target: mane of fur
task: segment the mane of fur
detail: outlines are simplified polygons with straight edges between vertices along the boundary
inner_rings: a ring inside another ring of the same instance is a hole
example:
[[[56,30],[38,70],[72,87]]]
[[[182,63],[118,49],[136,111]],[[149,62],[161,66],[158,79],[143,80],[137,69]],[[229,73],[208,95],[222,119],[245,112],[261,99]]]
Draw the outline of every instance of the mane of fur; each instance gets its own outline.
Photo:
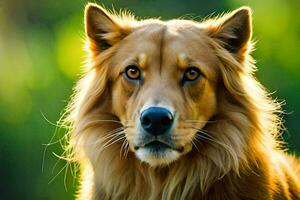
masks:
[[[204,195],[214,183],[224,177],[231,177],[227,180],[235,180],[239,178],[240,174],[255,167],[258,158],[270,159],[275,153],[280,145],[276,142],[281,128],[280,111],[280,105],[271,99],[267,92],[253,76],[255,69],[254,60],[247,54],[243,62],[238,62],[230,53],[226,51],[215,41],[211,39],[210,43],[221,63],[220,68],[222,79],[218,87],[218,111],[213,120],[217,122],[209,124],[203,129],[210,131],[220,144],[205,144],[205,148],[200,148],[200,153],[194,150],[168,166],[160,168],[152,168],[136,159],[130,151],[125,159],[121,150],[122,142],[103,148],[106,142],[103,138],[115,132],[111,131],[122,126],[118,123],[108,120],[119,120],[111,112],[111,103],[109,94],[110,86],[108,75],[109,69],[108,60],[118,46],[114,46],[102,54],[96,55],[91,52],[88,62],[90,66],[76,86],[74,97],[67,110],[68,114],[66,121],[71,127],[70,132],[70,147],[72,151],[73,159],[81,164],[83,174],[89,174],[89,179],[83,180],[81,198],[86,199],[90,198],[90,190],[96,185],[100,185],[103,191],[97,191],[93,194],[108,194],[100,197],[104,199],[157,199],[159,195],[164,199],[189,199],[196,191],[200,191],[200,195]],[[96,44],[88,43],[89,49]],[[233,182],[228,181],[228,186]],[[93,174],[96,177],[94,181]]]

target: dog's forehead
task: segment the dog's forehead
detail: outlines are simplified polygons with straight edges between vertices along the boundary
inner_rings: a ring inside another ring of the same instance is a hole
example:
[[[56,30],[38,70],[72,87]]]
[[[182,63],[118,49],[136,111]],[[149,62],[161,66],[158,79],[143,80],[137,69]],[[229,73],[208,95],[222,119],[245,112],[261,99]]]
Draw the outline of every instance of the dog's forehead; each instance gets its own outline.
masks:
[[[189,61],[201,62],[206,65],[215,66],[218,60],[211,47],[209,42],[210,38],[205,32],[203,28],[202,28],[197,24],[193,22],[185,20],[172,20],[167,23],[167,28],[164,34],[163,43],[163,56],[168,57],[173,57],[172,61],[173,60],[177,62],[181,60],[185,60],[186,65],[191,64],[187,62]]]
[[[137,45],[142,44],[147,44],[153,47],[156,51],[160,50],[165,51],[165,56],[175,56],[174,59],[177,59],[178,55],[184,54],[191,58],[198,59],[204,59],[208,58],[214,61],[215,57],[209,43],[209,38],[206,34],[203,27],[199,24],[188,20],[173,20],[165,22],[146,24],[141,29],[137,31],[133,38],[137,39],[142,42]],[[147,49],[150,46],[144,45],[146,46],[140,45],[143,48]]]
[[[216,71],[214,67],[217,67],[218,60],[209,44],[208,37],[203,29],[195,22],[184,20],[174,20],[165,22],[156,20],[147,23],[143,22],[143,24],[134,30],[129,36],[125,38],[120,47],[117,54],[117,61],[121,61],[123,66],[134,60],[140,61],[140,58],[143,57],[143,63],[147,66],[153,69],[161,68],[163,65],[165,69],[177,66],[181,63],[186,63],[184,67],[192,64],[187,61],[195,61],[204,67],[207,67],[209,71]]]
[[[218,60],[209,43],[210,37],[206,35],[205,30],[200,24],[186,20],[173,20],[165,22],[149,24],[142,28],[140,32],[137,32],[136,38],[140,38],[141,42],[138,44],[148,44],[146,45],[140,45],[141,51],[144,52],[148,62],[159,62],[161,66],[169,67],[175,66],[182,67],[186,67],[196,62],[200,65],[209,68],[206,70],[215,72],[218,64]],[[148,40],[145,42],[145,37]]]

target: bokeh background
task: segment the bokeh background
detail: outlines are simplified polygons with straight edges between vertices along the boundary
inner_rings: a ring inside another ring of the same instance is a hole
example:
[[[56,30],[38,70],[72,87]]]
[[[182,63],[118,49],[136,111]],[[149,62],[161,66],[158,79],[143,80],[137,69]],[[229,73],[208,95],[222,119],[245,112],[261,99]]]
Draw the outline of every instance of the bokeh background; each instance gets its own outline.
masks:
[[[74,199],[74,193],[77,185],[72,168],[56,156],[62,153],[61,143],[65,130],[57,130],[55,124],[58,120],[72,93],[72,88],[79,75],[84,56],[83,49],[84,28],[83,23],[83,11],[87,0],[50,0],[46,1],[28,0],[0,0],[0,199]],[[212,13],[216,14],[234,9],[242,5],[249,5],[253,8],[254,32],[254,39],[258,42],[254,54],[259,69],[257,73],[258,78],[278,100],[285,100],[284,110],[287,113],[284,118],[287,131],[283,133],[283,138],[289,143],[288,147],[290,151],[300,155],[300,54],[300,2],[296,0],[254,0],[250,1],[232,0],[154,0],[150,1],[142,0],[103,0],[98,3],[117,10],[121,8],[130,10],[140,17],[154,17],[161,16],[163,20],[182,16],[200,19]]]

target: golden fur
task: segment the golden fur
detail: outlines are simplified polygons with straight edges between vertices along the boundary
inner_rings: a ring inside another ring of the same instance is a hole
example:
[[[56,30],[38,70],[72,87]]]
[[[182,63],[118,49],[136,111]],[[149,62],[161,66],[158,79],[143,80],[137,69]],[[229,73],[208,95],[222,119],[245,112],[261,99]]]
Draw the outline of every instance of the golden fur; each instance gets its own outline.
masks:
[[[278,138],[281,126],[280,113],[280,105],[271,99],[262,85],[254,78],[253,74],[256,68],[250,54],[252,49],[251,36],[251,9],[244,7],[218,18],[205,21],[201,23],[187,20],[179,20],[161,21],[156,19],[138,20],[127,14],[113,14],[94,4],[88,4],[85,13],[88,58],[86,70],[82,79],[78,82],[73,100],[70,104],[66,121],[71,126],[70,143],[74,158],[81,165],[81,187],[77,199],[130,199],[134,200],[179,199],[260,199],[300,199],[300,166],[297,160],[281,150]],[[184,148],[183,152],[172,157],[155,158],[137,158],[134,145],[140,134],[137,127],[140,109],[150,102],[171,106],[179,115],[176,126],[173,133],[175,144]],[[132,62],[140,67],[146,79],[142,85],[137,85],[124,80],[121,71]],[[196,84],[182,86],[178,82],[184,69],[190,65],[199,67],[204,75]]]

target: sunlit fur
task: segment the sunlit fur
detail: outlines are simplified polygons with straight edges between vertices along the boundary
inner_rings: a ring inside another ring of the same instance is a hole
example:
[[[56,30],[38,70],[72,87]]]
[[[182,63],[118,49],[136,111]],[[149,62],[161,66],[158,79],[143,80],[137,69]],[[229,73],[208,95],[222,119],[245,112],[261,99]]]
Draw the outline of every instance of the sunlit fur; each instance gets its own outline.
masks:
[[[87,50],[88,54],[87,63],[82,79],[77,83],[74,96],[68,108],[66,122],[71,126],[70,135],[70,145],[73,157],[81,166],[81,184],[78,199],[130,199],[134,200],[179,199],[290,199],[300,199],[300,166],[297,160],[282,151],[279,139],[281,124],[280,113],[280,105],[271,99],[264,87],[252,76],[256,68],[250,54],[252,49],[251,36],[251,11],[247,7],[216,19],[212,19],[201,23],[184,20],[172,20],[166,22],[154,19],[144,20],[135,20],[132,16],[124,14],[119,16],[109,13],[96,5],[90,3],[86,9]],[[180,114],[173,136],[178,136],[177,143],[184,146],[185,150],[179,157],[169,162],[151,160],[144,162],[137,158],[132,145],[138,136],[137,128],[138,110],[158,93],[164,103],[171,104]],[[120,65],[129,58],[128,54],[138,54],[140,65],[152,63],[147,70],[154,70],[157,62],[170,64],[159,66],[170,75],[161,82],[159,73],[154,76],[139,89],[133,84],[127,83],[119,74]],[[194,86],[190,86],[182,92],[176,81],[178,78],[170,63],[185,65],[184,56],[192,56],[195,48],[197,57],[208,76]],[[232,52],[225,48],[226,39],[237,37],[232,30],[240,25],[239,17],[246,20],[248,29],[238,51]],[[94,17],[99,18],[96,24],[103,31],[94,35],[88,21]],[[156,57],[158,49],[151,44],[152,39],[155,44],[159,39],[168,53]],[[109,42],[107,49],[101,49],[96,37]],[[177,38],[183,38],[182,42],[169,46]],[[201,91],[203,95],[199,96],[194,91]],[[98,10],[100,15],[93,16]]]

